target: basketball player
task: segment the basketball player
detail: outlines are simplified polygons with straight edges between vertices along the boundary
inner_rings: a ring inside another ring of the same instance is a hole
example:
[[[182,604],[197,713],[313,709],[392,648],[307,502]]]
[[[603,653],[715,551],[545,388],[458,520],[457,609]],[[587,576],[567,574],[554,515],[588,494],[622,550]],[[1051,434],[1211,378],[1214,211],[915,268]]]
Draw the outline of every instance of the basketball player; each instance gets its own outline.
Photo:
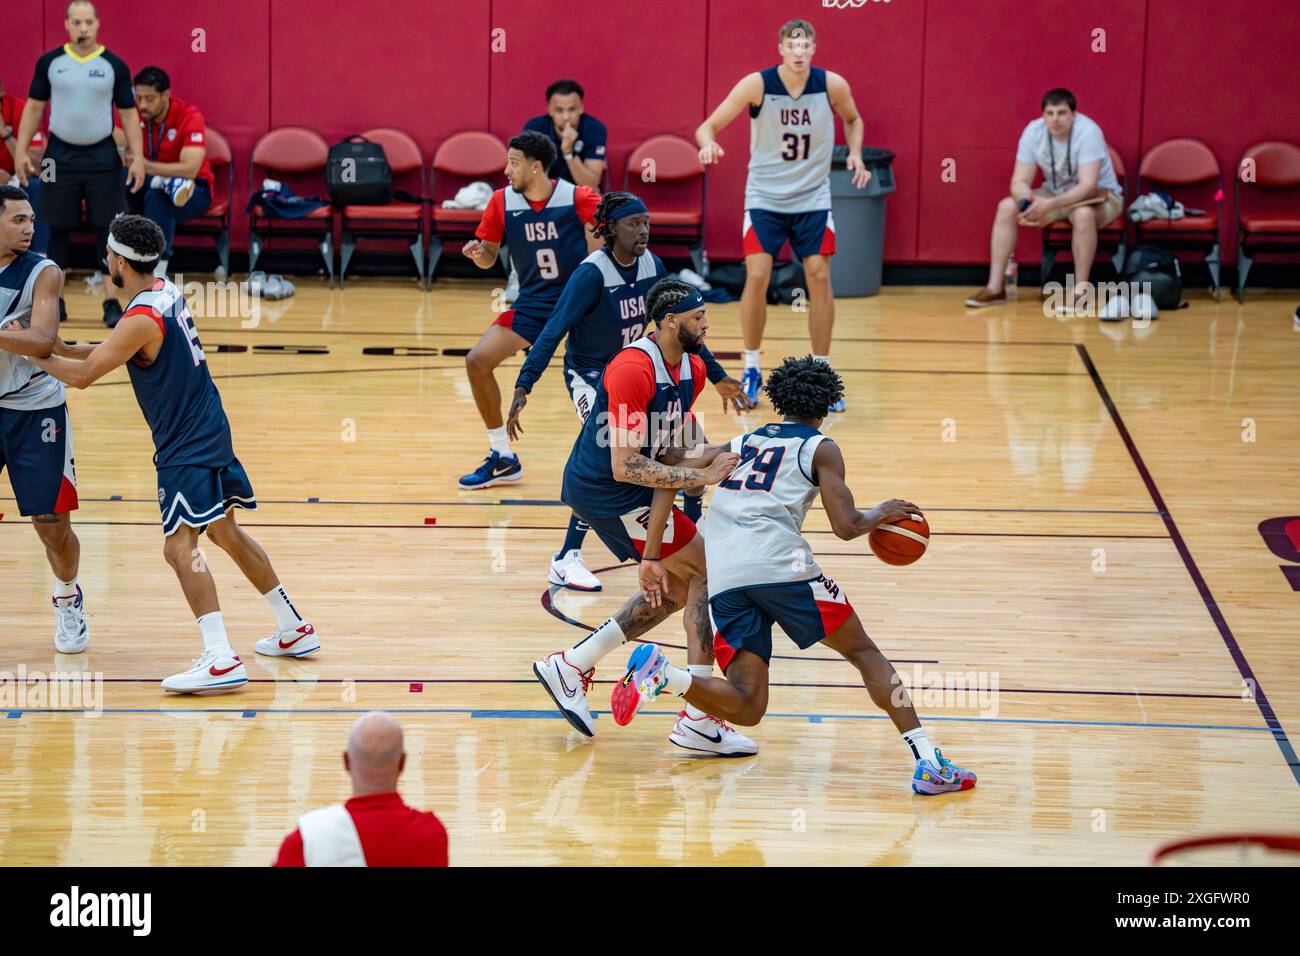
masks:
[[[497,318],[466,357],[466,369],[478,411],[487,429],[491,452],[479,468],[459,479],[460,489],[484,489],[503,481],[517,481],[524,475],[518,456],[512,452],[502,416],[500,391],[493,370],[504,360],[535,343],[553,310],[569,277],[589,252],[585,225],[592,222],[600,196],[592,188],[549,178],[547,172],[555,158],[555,147],[546,135],[528,130],[510,139],[506,171],[511,187],[494,191],[476,231],[477,238],[465,244],[461,252],[483,270],[495,265],[503,241],[508,247],[510,261],[519,277],[521,290],[512,307]]]
[[[78,654],[88,646],[88,632],[78,578],[80,543],[72,528],[69,514],[78,507],[71,428],[63,385],[26,359],[49,355],[57,339],[62,273],[53,261],[29,250],[35,230],[35,217],[25,192],[13,183],[0,186],[0,471],[7,468],[20,515],[30,517],[55,577],[52,599],[56,618],[55,647],[60,653]]]
[[[654,460],[679,438],[694,445],[688,414],[704,385],[704,363],[698,354],[708,326],[704,303],[696,289],[673,278],[659,280],[647,293],[647,311],[656,331],[631,343],[611,360],[597,387],[594,404],[573,447],[565,469],[562,497],[594,530],[620,561],[630,559],[653,566],[664,582],[662,601],[653,607],[640,592],[578,644],[534,662],[532,669],[571,726],[588,737],[595,735],[587,698],[597,661],[684,607],[691,671],[703,675],[712,674],[712,645],[707,615],[704,547],[693,522],[676,508],[663,507],[660,519],[669,522],[659,550],[645,550],[645,527],[654,498],[670,503],[673,490],[717,483],[728,474],[739,458],[716,448],[698,467],[668,467]],[[679,715],[669,740],[688,749],[721,756],[743,756],[758,752],[755,742],[690,704]]]
[[[153,435],[166,560],[173,567],[202,634],[205,649],[189,669],[162,680],[168,692],[195,693],[236,689],[247,682],[246,668],[229,644],[213,578],[197,549],[201,532],[225,551],[269,603],[277,620],[277,632],[255,643],[256,651],[262,655],[301,657],[321,649],[318,636],[292,605],[264,550],[235,522],[233,508],[257,508],[250,481],[234,453],[230,430],[218,392],[209,372],[195,325],[180,290],[166,278],[153,276],[166,245],[161,228],[143,216],[123,215],[111,223],[107,245],[110,279],[130,297],[123,316],[104,342],[97,345],[56,345],[54,358],[32,360],[52,376],[69,385],[82,389],[124,364],[138,402]]]
[[[646,328],[645,292],[667,273],[662,261],[648,249],[650,215],[642,200],[630,192],[612,192],[603,196],[595,213],[593,234],[605,244],[582,261],[568,281],[556,307],[533,346],[517,378],[507,422],[508,438],[516,441],[523,432],[518,419],[533,387],[547,368],[561,339],[565,339],[564,372],[566,386],[581,424],[590,415],[599,378],[614,355],[640,337]],[[581,547],[588,527],[573,515],[561,552],[554,557],[549,576],[550,583],[576,590],[601,590],[600,583],[581,561]],[[751,407],[739,382],[728,376],[706,347],[700,347],[708,378],[723,397],[724,413],[732,408],[742,411]],[[685,490],[684,513],[695,522],[701,517],[703,488]]]
[[[801,531],[808,509],[819,494],[835,535],[846,541],[868,534],[880,525],[920,511],[912,502],[892,498],[866,512],[859,511],[845,480],[845,464],[838,446],[818,431],[830,406],[842,396],[843,386],[837,372],[810,355],[802,359],[789,358],[771,374],[765,391],[783,420],[734,439],[727,447],[741,462],[713,496],[705,532],[710,613],[716,655],[726,679],[695,676],[670,665],[655,645],[643,644],[632,652],[626,677],[616,685],[610,704],[617,724],[628,724],[641,704],[666,691],[745,727],[757,724],[767,709],[772,624],[777,623],[802,650],[820,642],[841,654],[858,669],[874,703],[886,712],[910,747],[916,763],[912,784],[914,792],[930,795],[975,787],[976,775],[949,762],[930,741],[893,666],[870,639],[842,589],[822,573]],[[653,548],[664,525],[663,517],[652,516],[645,547]]]
[[[741,316],[745,353],[743,380],[749,399],[757,403],[761,387],[761,345],[766,316],[766,296],[774,258],[788,239],[793,255],[803,263],[809,295],[809,330],[814,356],[827,360],[831,349],[834,311],[829,258],[836,251],[828,173],[835,139],[834,116],[838,112],[844,123],[848,149],[847,164],[856,188],[864,188],[871,177],[860,157],[865,126],[854,103],[848,83],[837,74],[810,65],[815,48],[813,27],[807,21],[794,19],[779,30],[782,64],[745,76],[696,131],[700,160],[705,165],[719,162],[725,153],[714,138],[748,106],[751,123],[751,150],[745,196],[743,239],[747,276],[741,300]],[[844,411],[842,400],[831,411]]]

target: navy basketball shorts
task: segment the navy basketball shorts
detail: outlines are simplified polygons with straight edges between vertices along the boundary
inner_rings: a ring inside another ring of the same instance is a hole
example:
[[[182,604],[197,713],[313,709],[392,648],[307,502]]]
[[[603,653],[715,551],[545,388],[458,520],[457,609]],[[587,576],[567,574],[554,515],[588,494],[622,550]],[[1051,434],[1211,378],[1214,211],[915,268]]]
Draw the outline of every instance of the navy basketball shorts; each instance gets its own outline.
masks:
[[[772,650],[772,624],[777,623],[800,649],[807,649],[834,633],[855,613],[842,589],[824,575],[812,580],[733,589],[711,598],[709,602],[714,639],[715,658],[724,673],[738,651],[743,649],[759,656],[766,662],[770,661]]]
[[[759,209],[749,209],[744,212],[742,246],[744,255],[763,253],[776,257],[784,244],[788,239],[794,256],[799,259],[812,255],[832,256],[835,252],[835,236],[833,218],[829,210],[795,213],[782,213]]]
[[[221,469],[197,465],[181,465],[157,469],[158,497],[165,537],[171,535],[182,525],[200,529],[223,518],[233,508],[256,509],[257,505],[252,486],[239,459],[233,459]]]
[[[639,563],[645,547],[653,490],[647,487],[643,504],[621,516],[609,517],[592,517],[566,498],[565,502],[581,520],[586,522],[619,561],[633,560]],[[660,558],[666,558],[687,545],[697,534],[696,524],[674,505],[667,523],[661,543]]]
[[[597,370],[586,373],[581,373],[574,369],[565,368],[565,382],[573,405],[580,421],[585,424],[594,407],[597,394],[596,386],[604,370]]]
[[[66,403],[50,408],[35,410],[17,410],[0,408],[0,471],[7,470],[21,516],[65,513],[78,509],[72,433]]]
[[[549,313],[542,314],[538,311],[516,308],[512,308],[500,314],[493,324],[511,330],[526,340],[530,346],[535,343],[546,323]]]

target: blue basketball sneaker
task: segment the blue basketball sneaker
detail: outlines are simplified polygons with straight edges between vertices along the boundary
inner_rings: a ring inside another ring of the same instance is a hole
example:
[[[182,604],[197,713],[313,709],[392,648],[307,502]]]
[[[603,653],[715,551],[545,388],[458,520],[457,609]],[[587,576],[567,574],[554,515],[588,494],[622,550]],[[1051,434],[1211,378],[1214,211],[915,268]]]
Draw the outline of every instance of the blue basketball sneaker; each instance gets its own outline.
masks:
[[[843,413],[846,409],[845,401],[841,399],[828,407],[828,413]]]
[[[975,774],[950,762],[936,749],[936,761],[920,760],[917,764],[911,787],[916,794],[929,795],[968,790],[976,786],[977,779]]]
[[[466,490],[476,490],[488,488],[499,482],[516,481],[523,477],[522,465],[517,454],[509,457],[503,456],[493,449],[477,470],[459,478],[459,488]]]
[[[757,404],[760,394],[763,380],[761,370],[757,368],[746,368],[743,373],[742,382],[745,393],[751,404]]]
[[[655,644],[641,644],[634,649],[629,659],[626,676],[616,683],[611,696],[611,710],[616,723],[621,726],[630,723],[641,704],[657,696],[666,684],[665,671],[668,661]]]

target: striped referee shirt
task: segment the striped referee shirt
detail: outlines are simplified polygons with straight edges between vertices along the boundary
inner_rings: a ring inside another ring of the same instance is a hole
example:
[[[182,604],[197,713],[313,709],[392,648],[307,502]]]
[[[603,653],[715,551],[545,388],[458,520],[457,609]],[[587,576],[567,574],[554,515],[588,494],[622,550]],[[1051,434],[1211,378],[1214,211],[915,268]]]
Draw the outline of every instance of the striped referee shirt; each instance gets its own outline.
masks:
[[[110,137],[114,126],[112,110],[135,108],[135,97],[128,66],[124,61],[102,46],[86,57],[77,56],[69,43],[46,53],[38,60],[28,98],[49,102],[49,131],[65,143],[76,145],[91,145]]]

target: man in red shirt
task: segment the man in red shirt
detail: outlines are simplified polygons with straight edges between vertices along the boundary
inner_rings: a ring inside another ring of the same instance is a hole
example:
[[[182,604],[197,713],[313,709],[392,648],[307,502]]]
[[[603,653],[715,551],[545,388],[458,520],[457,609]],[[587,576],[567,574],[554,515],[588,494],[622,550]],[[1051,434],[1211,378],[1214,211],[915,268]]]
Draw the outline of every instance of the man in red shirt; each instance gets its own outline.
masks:
[[[397,792],[397,779],[405,765],[402,728],[387,714],[372,712],[360,718],[352,728],[342,760],[353,780],[353,797],[344,804],[336,804],[302,815],[298,827],[283,840],[274,867],[333,866],[448,867],[448,842],[446,830],[433,813],[418,811],[406,805]]]
[[[171,94],[169,76],[159,67],[147,66],[136,74],[133,79],[144,151],[144,168],[149,188],[127,196],[133,210],[156,222],[163,230],[166,246],[157,274],[164,274],[173,252],[172,244],[177,224],[202,216],[212,206],[213,176],[206,154],[206,131],[204,117],[197,107]]]
[[[16,167],[13,154],[17,147],[16,138],[25,100],[7,93],[0,78],[0,185],[10,184],[19,185],[15,179]],[[28,250],[44,254],[47,248],[50,229],[39,220],[35,224],[35,232]],[[39,177],[31,177],[25,190],[34,209],[38,201],[40,182]],[[45,145],[43,130],[39,130],[33,135],[30,152],[34,154],[43,150]]]

